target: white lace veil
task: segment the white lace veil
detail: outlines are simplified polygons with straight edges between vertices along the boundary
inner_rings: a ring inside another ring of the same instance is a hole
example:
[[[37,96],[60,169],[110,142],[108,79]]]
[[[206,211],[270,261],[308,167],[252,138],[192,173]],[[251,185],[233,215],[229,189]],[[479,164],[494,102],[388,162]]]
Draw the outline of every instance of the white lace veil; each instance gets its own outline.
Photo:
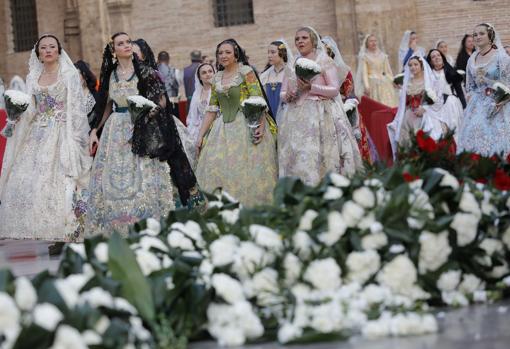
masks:
[[[409,49],[409,42],[412,31],[410,30],[406,30],[401,40],[399,47],[399,71],[403,66],[403,62]]]
[[[59,79],[62,79],[67,89],[66,108],[67,119],[65,125],[64,139],[59,152],[61,165],[68,176],[84,182],[88,180],[84,172],[88,173],[92,160],[88,154],[88,135],[89,129],[86,111],[87,100],[84,96],[78,71],[63,48],[59,56]],[[35,105],[34,94],[44,66],[37,57],[34,45],[29,60],[29,72],[26,80],[27,92],[32,98],[32,102],[17,124],[13,136],[8,139],[2,167],[2,175],[0,179],[0,199],[9,174],[18,152],[22,147],[30,130],[31,122],[35,116]]]
[[[327,57],[327,51],[324,44],[321,39],[321,37],[319,34],[313,27],[309,26],[302,27],[308,29],[313,33],[317,40],[315,50],[316,48],[317,57],[317,61],[321,55],[326,55]],[[301,55],[298,50],[298,52],[296,58],[296,59],[301,57]]]
[[[198,77],[198,70],[205,64],[201,64],[197,69],[197,71],[194,75],[194,83],[195,89],[191,99],[190,106],[187,118],[187,127],[190,134],[194,142],[196,142],[200,131],[201,123],[201,118],[200,113],[199,106],[201,102],[201,98],[203,87]],[[209,99],[210,97],[211,90],[209,91]]]
[[[345,79],[350,71],[351,71],[351,69],[345,62],[341,54],[335,41],[332,37],[328,36],[324,36],[326,37],[322,38],[322,42],[330,48],[333,52],[335,56],[334,61],[338,69],[338,72],[340,84],[342,84]]]
[[[406,110],[406,106],[407,88],[412,76],[408,65],[406,64],[404,71],[404,79],[402,87],[400,91],[399,100],[398,110],[396,115],[394,119],[388,126],[388,132],[391,145],[392,149],[393,157],[395,160],[401,130],[404,117]],[[431,69],[425,58],[418,56],[413,56],[409,59],[417,57],[423,64],[424,76],[424,81],[425,89],[433,89],[433,74]]]
[[[19,91],[25,93],[27,92],[27,87],[25,81],[18,75],[14,75],[9,84],[9,90],[14,90]]]

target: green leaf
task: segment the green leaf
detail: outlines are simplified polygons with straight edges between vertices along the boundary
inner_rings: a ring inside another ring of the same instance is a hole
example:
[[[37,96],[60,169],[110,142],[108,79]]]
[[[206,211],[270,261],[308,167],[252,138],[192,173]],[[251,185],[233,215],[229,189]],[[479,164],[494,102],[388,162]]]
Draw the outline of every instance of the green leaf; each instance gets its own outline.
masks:
[[[23,328],[19,334],[17,339],[12,349],[24,349],[28,348],[33,349],[39,349],[49,348],[53,341],[54,334],[34,324],[33,324],[28,327]]]
[[[13,291],[13,285],[14,277],[11,271],[7,269],[2,269],[4,270],[0,270],[0,292],[4,292],[9,293]]]
[[[127,243],[118,233],[114,233],[109,241],[109,256],[108,265],[113,279],[121,282],[121,295],[136,307],[141,316],[148,322],[153,322],[155,318],[155,313],[154,304],[150,287],[148,282],[144,276],[136,260],[135,255]]]

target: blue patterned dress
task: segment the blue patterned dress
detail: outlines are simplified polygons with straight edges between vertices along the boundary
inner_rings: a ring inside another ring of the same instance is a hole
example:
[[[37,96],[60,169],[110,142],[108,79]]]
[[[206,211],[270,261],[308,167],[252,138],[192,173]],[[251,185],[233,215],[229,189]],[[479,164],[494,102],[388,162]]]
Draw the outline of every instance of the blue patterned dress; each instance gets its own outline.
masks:
[[[510,103],[505,104],[497,113],[495,110],[495,102],[490,89],[496,81],[510,87],[510,57],[498,53],[491,58],[486,64],[476,65],[475,61],[476,55],[472,55],[468,62],[467,71],[467,82],[466,86],[468,95],[470,97],[459,132],[458,149],[459,152],[467,151],[477,153],[486,156],[490,156],[494,154],[501,154],[506,155],[510,153]]]

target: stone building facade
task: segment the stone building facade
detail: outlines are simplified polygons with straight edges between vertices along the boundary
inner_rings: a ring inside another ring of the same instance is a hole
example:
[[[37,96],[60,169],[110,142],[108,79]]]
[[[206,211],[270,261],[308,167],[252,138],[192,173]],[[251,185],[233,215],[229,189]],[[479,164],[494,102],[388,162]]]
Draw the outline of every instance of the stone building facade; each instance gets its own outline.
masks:
[[[491,22],[499,31],[504,42],[510,43],[510,0],[305,0],[252,0],[254,23],[222,27],[215,26],[215,7],[220,0],[35,0],[38,34],[52,33],[61,38],[65,48],[74,60],[82,59],[90,63],[94,71],[99,72],[102,51],[111,33],[118,31],[127,31],[134,38],[144,38],[153,48],[156,53],[161,50],[169,50],[172,63],[179,68],[187,65],[189,52],[194,49],[200,49],[205,54],[212,55],[217,42],[232,36],[246,49],[252,64],[261,68],[265,65],[267,44],[275,39],[284,38],[293,46],[293,38],[296,28],[305,25],[312,25],[323,35],[332,35],[337,41],[345,60],[354,67],[359,44],[366,33],[375,33],[381,39],[384,49],[389,53],[392,63],[396,69],[398,47],[403,33],[407,29],[414,29],[419,33],[421,46],[428,48],[440,37],[450,45],[450,54],[455,56],[462,36],[472,31],[475,24],[486,21]],[[15,52],[11,7],[14,0],[3,0],[0,4],[0,76],[7,80],[15,74],[23,76],[27,73],[29,51]]]

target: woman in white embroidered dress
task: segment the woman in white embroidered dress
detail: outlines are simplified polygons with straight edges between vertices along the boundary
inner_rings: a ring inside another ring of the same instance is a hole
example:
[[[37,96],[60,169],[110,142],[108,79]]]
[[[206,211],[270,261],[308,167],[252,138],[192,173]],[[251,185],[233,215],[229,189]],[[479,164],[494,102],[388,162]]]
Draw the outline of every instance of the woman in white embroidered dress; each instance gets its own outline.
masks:
[[[87,118],[86,101],[83,95],[79,73],[54,35],[43,35],[36,43],[30,58],[27,85],[28,92],[32,98],[32,102],[17,124],[12,137],[8,139],[4,162],[0,179],[0,238],[21,239],[39,239],[55,241],[75,241],[81,239],[86,209],[86,191],[92,159],[89,155],[87,147],[89,127]]]

